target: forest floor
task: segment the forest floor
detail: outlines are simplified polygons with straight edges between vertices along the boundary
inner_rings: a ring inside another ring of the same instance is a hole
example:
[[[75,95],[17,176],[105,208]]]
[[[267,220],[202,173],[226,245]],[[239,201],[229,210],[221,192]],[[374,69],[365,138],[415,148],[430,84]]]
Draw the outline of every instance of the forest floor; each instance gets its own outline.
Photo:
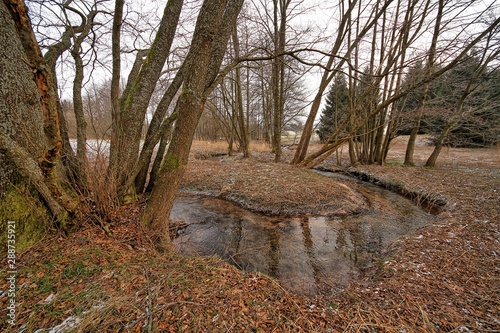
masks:
[[[405,143],[403,138],[396,141],[389,154],[387,166],[361,166],[348,170],[394,189],[446,204],[434,223],[396,241],[391,248],[391,256],[351,285],[341,295],[308,297],[290,294],[274,280],[259,273],[244,273],[216,258],[191,258],[155,252],[138,219],[144,204],[138,203],[121,207],[107,222],[113,234],[109,237],[102,228],[88,220],[78,231],[67,236],[53,232],[25,252],[17,254],[15,325],[9,324],[7,314],[9,284],[2,268],[0,287],[0,331],[17,332],[209,332],[500,332],[500,151],[496,149],[444,149],[434,169],[402,166]],[[265,147],[255,146],[252,159],[214,156],[225,151],[222,144],[196,143],[181,190],[219,196],[250,209],[283,214],[345,214],[362,210],[364,206],[338,181],[326,181],[314,172],[294,168],[284,163],[272,163],[272,156]],[[433,148],[420,141],[415,154],[416,165],[423,165]],[[324,163],[326,167],[339,168],[332,158]],[[292,156],[294,150],[285,150],[285,160]]]

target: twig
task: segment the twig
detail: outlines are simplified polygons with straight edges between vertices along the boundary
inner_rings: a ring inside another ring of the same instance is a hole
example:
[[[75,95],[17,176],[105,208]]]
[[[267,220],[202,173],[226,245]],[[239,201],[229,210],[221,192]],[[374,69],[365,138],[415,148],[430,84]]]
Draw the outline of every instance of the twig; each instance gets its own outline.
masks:
[[[144,274],[146,279],[147,297],[147,305],[145,313],[146,313],[147,319],[147,332],[151,333],[152,331],[153,319],[153,307],[152,296],[150,288],[150,284],[148,272],[146,265],[143,265]]]

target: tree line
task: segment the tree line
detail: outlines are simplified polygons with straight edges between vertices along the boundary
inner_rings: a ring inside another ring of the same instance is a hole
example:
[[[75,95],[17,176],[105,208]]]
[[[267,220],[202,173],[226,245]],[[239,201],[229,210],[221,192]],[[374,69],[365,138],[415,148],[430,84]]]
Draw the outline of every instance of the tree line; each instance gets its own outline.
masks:
[[[22,188],[47,208],[59,226],[67,230],[83,212],[79,201],[86,201],[93,210],[93,216],[102,223],[109,209],[121,202],[132,202],[144,193],[148,198],[142,221],[159,247],[169,248],[168,218],[179,183],[186,167],[193,137],[210,123],[245,157],[250,156],[249,142],[253,138],[268,140],[278,163],[281,159],[281,139],[283,129],[300,127],[298,116],[307,117],[292,164],[311,168],[323,161],[345,143],[349,143],[351,161],[382,162],[402,118],[409,119],[410,138],[406,163],[411,166],[415,139],[423,122],[429,122],[427,114],[436,82],[462,65],[472,70],[464,78],[460,89],[452,89],[454,95],[441,91],[440,107],[449,111],[450,116],[435,121],[447,139],[464,122],[458,114],[478,115],[487,108],[494,109],[488,102],[495,94],[478,97],[479,81],[495,80],[492,68],[497,65],[499,19],[497,4],[480,6],[474,1],[391,0],[319,2],[329,19],[326,26],[314,26],[314,20],[302,21],[315,9],[302,0],[208,0],[198,1],[168,0],[161,14],[153,7],[134,7],[135,1],[103,0],[27,1],[30,11],[22,0],[3,0],[0,5],[1,72],[1,113],[4,120],[0,133],[1,196],[5,198]],[[310,154],[308,149],[323,96],[328,87],[338,96],[345,94],[343,112],[336,113],[335,124],[323,138],[324,146]],[[106,133],[110,143],[108,153],[97,161],[89,156],[87,141],[90,127],[94,133]],[[70,113],[75,122],[76,150],[71,145],[67,119]],[[59,88],[70,79],[71,101],[61,101]],[[319,76],[319,85],[312,90],[305,79],[310,72]],[[106,83],[96,83],[95,77],[103,77]],[[466,64],[468,58],[474,59],[473,68]]]
[[[432,134],[431,143],[436,146],[425,165],[429,167],[434,167],[443,145],[458,147],[490,147],[497,143],[500,133],[500,122],[499,67],[489,66],[494,58],[498,56],[498,50],[488,57],[484,55],[485,50],[476,49],[460,61],[456,66],[431,83],[425,96],[426,104],[421,116],[418,134]],[[413,89],[391,109],[392,114],[380,124],[386,132],[387,141],[375,140],[373,124],[368,123],[350,132],[352,123],[344,121],[355,116],[361,110],[349,109],[353,104],[350,98],[361,95],[366,87],[363,79],[349,87],[346,76],[339,72],[330,86],[316,131],[322,143],[326,143],[335,131],[338,137],[351,132],[353,139],[349,141],[350,164],[384,163],[389,147],[390,141],[399,135],[410,135],[417,116],[416,111],[423,93],[421,88]],[[423,75],[423,64],[420,62],[411,67],[401,83],[403,87],[409,87]]]

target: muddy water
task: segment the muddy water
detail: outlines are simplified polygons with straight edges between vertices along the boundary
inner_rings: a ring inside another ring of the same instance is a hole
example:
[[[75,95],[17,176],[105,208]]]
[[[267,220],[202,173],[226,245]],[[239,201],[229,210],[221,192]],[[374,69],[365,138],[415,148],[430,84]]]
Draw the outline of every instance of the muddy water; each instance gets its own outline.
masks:
[[[245,210],[218,198],[188,196],[180,197],[175,202],[171,217],[175,221],[184,221],[188,226],[180,231],[174,242],[176,249],[181,253],[187,255],[217,255],[245,271],[258,271],[271,275],[280,281],[281,285],[292,292],[311,295],[321,292],[337,292],[346,287],[349,281],[358,277],[364,269],[370,268],[383,258],[384,253],[390,244],[399,237],[431,222],[432,217],[401,196],[375,186],[353,182],[352,186],[365,197],[370,208],[366,214],[342,218],[318,216],[296,217],[271,217]]]

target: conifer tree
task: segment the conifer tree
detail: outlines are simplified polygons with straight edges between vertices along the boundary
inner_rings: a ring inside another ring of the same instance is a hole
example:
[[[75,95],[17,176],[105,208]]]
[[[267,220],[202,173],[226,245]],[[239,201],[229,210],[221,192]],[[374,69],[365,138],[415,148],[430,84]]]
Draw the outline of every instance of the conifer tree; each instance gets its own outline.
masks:
[[[329,138],[335,130],[337,126],[345,120],[348,115],[349,94],[347,84],[345,77],[342,73],[336,75],[334,80],[326,97],[326,104],[322,112],[317,132],[322,143],[327,142]]]

